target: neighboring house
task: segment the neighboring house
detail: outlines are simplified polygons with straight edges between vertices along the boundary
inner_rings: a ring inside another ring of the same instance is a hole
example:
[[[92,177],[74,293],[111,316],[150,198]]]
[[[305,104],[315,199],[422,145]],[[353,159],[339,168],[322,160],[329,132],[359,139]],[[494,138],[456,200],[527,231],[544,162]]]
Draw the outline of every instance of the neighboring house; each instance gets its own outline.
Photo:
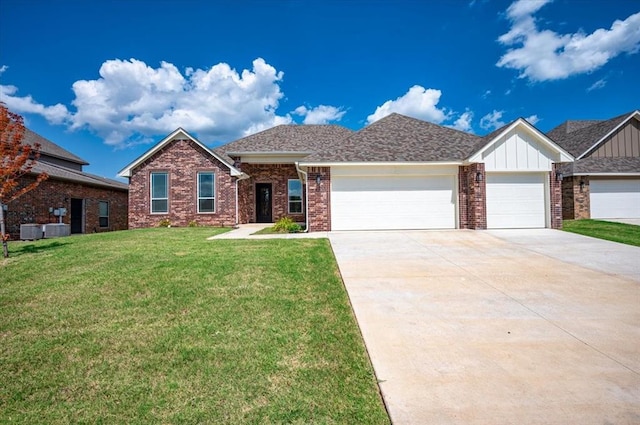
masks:
[[[281,125],[211,150],[180,127],[122,170],[119,175],[130,179],[129,228],[154,226],[164,219],[182,227],[193,221],[199,224],[218,225],[257,222],[272,222],[286,215],[306,224],[309,231],[380,229],[526,228],[561,227],[561,175],[555,171],[560,162],[571,162],[574,158],[524,119],[518,119],[484,138],[397,114],[392,114],[357,132],[333,125]]]
[[[6,217],[7,231],[16,238],[20,234],[20,224],[35,223],[42,224],[59,222],[59,218],[54,215],[53,210],[66,207],[67,213],[62,222],[70,225],[71,233],[87,233],[127,229],[127,220],[128,184],[90,174],[83,171],[83,166],[88,165],[87,162],[59,146],[26,128],[23,142],[32,145],[38,142],[41,146],[39,158],[30,175],[23,177],[24,185],[35,179],[35,175],[45,171],[50,177],[41,183],[37,188],[25,194],[8,204]]]
[[[563,182],[563,218],[570,219],[640,218],[640,111],[636,110],[608,120],[598,121],[567,121],[546,134],[575,157],[575,161],[562,167],[565,178]]]

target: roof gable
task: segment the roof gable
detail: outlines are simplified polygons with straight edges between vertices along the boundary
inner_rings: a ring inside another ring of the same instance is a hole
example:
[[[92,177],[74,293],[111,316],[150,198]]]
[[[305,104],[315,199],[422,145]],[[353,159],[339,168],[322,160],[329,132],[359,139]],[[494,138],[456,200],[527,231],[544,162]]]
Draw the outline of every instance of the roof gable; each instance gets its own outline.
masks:
[[[215,158],[230,169],[232,176],[240,176],[244,174],[241,171],[235,168],[229,160],[229,158],[225,158],[212,150],[199,141],[182,128],[178,128],[171,133],[142,155],[121,170],[117,175],[121,177],[130,177],[133,170],[157,153],[165,146],[175,140],[183,139],[187,139],[192,141],[200,147],[206,152]]]
[[[40,154],[49,156],[61,159],[81,165],[86,165],[90,164],[86,161],[47,139],[27,128],[25,128],[23,142],[31,146],[35,145],[36,143],[40,144]]]

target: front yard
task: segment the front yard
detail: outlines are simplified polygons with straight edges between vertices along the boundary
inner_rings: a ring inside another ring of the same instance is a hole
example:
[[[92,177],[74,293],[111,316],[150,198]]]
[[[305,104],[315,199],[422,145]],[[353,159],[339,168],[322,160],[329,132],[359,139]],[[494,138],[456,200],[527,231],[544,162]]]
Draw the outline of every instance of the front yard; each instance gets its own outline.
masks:
[[[0,423],[25,423],[388,423],[372,370],[327,240],[205,240],[220,229],[200,228],[166,228],[119,232],[10,244],[11,257],[0,264]]]
[[[581,220],[567,220],[563,221],[563,230],[583,235],[597,238],[636,246],[640,246],[640,226],[628,224],[589,219],[583,219]]]

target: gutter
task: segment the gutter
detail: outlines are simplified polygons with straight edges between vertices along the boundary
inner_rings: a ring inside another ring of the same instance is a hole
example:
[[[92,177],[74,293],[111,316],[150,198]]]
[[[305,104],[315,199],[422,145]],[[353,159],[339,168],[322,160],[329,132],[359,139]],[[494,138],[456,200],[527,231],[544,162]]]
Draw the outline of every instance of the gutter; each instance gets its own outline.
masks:
[[[303,233],[309,233],[309,210],[308,205],[309,201],[308,192],[309,192],[308,187],[308,173],[299,168],[299,162],[295,162],[296,169],[298,173],[304,175],[305,193],[305,229]]]

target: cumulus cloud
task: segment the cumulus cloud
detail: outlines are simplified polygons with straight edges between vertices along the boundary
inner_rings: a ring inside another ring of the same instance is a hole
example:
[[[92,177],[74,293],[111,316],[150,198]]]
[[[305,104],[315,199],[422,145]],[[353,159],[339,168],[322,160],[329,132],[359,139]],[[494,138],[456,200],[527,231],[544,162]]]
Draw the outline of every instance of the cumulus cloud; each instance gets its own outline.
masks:
[[[456,119],[451,127],[458,130],[467,132],[471,132],[472,130],[471,122],[473,118],[473,112],[467,110],[463,113]]]
[[[640,50],[640,12],[632,15],[623,20],[616,20],[609,29],[600,28],[589,34],[582,31],[565,34],[559,34],[550,30],[540,30],[533,15],[552,0],[517,0],[509,6],[505,14],[511,22],[511,29],[497,39],[503,46],[511,46],[495,65],[520,71],[519,77],[535,81],[542,81],[562,79],[578,74],[591,72],[603,66],[613,58],[623,53],[634,54]]]
[[[586,89],[587,92],[591,92],[591,91],[603,88],[606,84],[606,80],[604,79],[600,79],[592,84],[591,86]]]
[[[494,130],[501,127],[505,125],[505,123],[502,119],[504,111],[493,110],[493,111],[487,114],[481,118],[480,123],[480,127],[486,130]]]
[[[529,123],[535,126],[541,119],[535,114],[525,118]]]
[[[289,115],[280,116],[275,112],[283,95],[280,85],[284,74],[259,58],[253,61],[251,69],[244,69],[240,73],[225,63],[217,64],[208,69],[186,68],[184,74],[172,63],[162,62],[156,69],[137,59],[123,60],[108,60],[101,65],[98,79],[76,81],[72,87],[75,97],[72,103],[76,111],[68,111],[64,105],[46,106],[36,103],[30,96],[18,97],[14,86],[1,86],[3,98],[11,109],[23,113],[34,113],[42,115],[53,123],[66,122],[71,129],[87,128],[98,134],[110,145],[123,146],[156,135],[165,135],[179,126],[197,134],[202,141],[229,140],[277,125],[293,122]]]
[[[343,108],[325,105],[320,105],[314,108],[308,108],[305,106],[300,106],[293,111],[294,114],[304,117],[303,124],[327,124],[333,121],[340,121],[346,112]]]
[[[445,110],[437,107],[442,93],[440,90],[432,89],[426,89],[419,85],[414,85],[403,95],[393,100],[388,100],[376,108],[375,112],[367,117],[367,123],[370,124],[394,112],[439,124],[446,120],[448,116]]]

